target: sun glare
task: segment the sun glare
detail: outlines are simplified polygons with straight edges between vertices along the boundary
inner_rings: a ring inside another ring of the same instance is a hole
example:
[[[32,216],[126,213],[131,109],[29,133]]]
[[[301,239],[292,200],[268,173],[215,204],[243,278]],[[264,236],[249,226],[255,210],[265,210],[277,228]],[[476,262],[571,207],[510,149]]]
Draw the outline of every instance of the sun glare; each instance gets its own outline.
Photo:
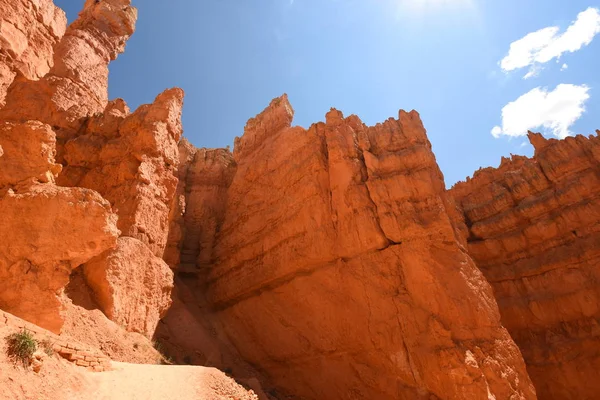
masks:
[[[469,8],[473,6],[474,0],[395,0],[399,7],[399,8],[410,9],[414,11],[427,12],[437,12],[450,9]]]

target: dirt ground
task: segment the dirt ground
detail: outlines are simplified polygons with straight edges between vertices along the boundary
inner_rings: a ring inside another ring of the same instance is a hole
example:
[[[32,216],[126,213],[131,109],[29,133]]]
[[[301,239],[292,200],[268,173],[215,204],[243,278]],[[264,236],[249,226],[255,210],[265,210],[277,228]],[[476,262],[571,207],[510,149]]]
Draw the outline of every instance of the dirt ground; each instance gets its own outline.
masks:
[[[233,380],[217,369],[197,366],[180,366],[113,362],[113,370],[106,372],[92,372],[68,362],[56,354],[45,359],[40,372],[36,373],[11,359],[6,354],[6,342],[5,337],[14,332],[14,328],[0,326],[0,400],[172,400],[258,400],[257,396],[241,387]]]

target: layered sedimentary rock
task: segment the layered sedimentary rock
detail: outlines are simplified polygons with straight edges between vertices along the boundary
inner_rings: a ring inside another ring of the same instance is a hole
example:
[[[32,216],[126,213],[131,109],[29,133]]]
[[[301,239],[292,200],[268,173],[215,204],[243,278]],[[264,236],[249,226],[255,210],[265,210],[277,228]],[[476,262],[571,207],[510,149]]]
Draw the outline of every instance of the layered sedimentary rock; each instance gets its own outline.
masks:
[[[189,167],[186,179],[186,211],[184,219],[186,234],[182,242],[181,261],[182,268],[195,265],[206,270],[214,259],[213,253],[215,237],[222,225],[225,213],[227,190],[233,178],[236,168],[232,154],[226,149],[203,149],[197,149],[193,160]]]
[[[153,255],[146,245],[136,239],[123,237],[118,240],[117,247],[88,262],[84,267],[84,273],[87,282],[96,295],[96,300],[107,317],[129,331],[141,333],[151,338],[155,331],[158,322],[171,305],[171,291],[173,287],[173,274],[167,264],[161,259]]]
[[[116,216],[112,213],[109,203],[96,192],[80,188],[61,188],[53,184],[56,174],[62,169],[54,161],[56,137],[50,127],[34,120],[23,124],[3,123],[0,129],[0,146],[4,150],[0,156],[0,216],[0,271],[0,308],[55,332],[59,331],[63,323],[58,296],[67,283],[72,270],[115,244],[118,233],[116,226]]]
[[[600,226],[600,138],[577,136],[563,140],[545,139],[539,134],[530,133],[529,138],[536,150],[533,159],[517,156],[503,160],[499,168],[487,168],[476,172],[473,178],[454,186],[450,192],[464,215],[462,230],[467,241],[469,253],[492,285],[502,316],[502,321],[520,348],[540,399],[595,399],[600,391],[597,377],[600,361]]]
[[[87,0],[77,20],[72,23],[54,48],[53,64],[48,74],[36,81],[24,79],[14,83],[8,90],[5,107],[0,110],[0,119],[14,121],[38,120],[53,127],[58,139],[58,160],[62,163],[62,144],[77,134],[87,118],[104,110],[108,101],[108,64],[123,50],[127,40],[134,30],[138,11],[130,5],[130,0],[104,0],[100,2],[93,0]]]
[[[374,127],[365,127],[355,115],[344,119],[340,112],[332,110],[325,121],[306,129],[290,126],[294,114],[285,96],[274,100],[262,114],[248,122],[243,137],[236,139],[234,154],[237,169],[227,193],[224,221],[217,235],[209,281],[209,297],[231,339],[245,360],[260,368],[279,393],[305,399],[377,398],[392,399],[536,398],[520,353],[500,322],[500,316],[489,285],[459,243],[446,210],[448,206],[443,180],[417,112],[400,112],[398,120],[391,119]]]
[[[182,132],[180,119],[184,92],[180,89],[170,89],[158,96],[154,103],[142,106],[130,114],[124,102],[120,100],[109,103],[105,112],[92,118],[86,126],[84,133],[66,143],[64,149],[65,168],[58,180],[60,185],[83,187],[95,190],[108,200],[119,217],[118,226],[124,236],[134,237],[146,244],[156,256],[162,257],[167,243],[170,209],[177,184],[176,172],[179,161],[177,144]]]
[[[186,179],[189,167],[193,160],[197,149],[185,138],[182,137],[178,145],[179,159],[179,164],[177,172],[178,184],[170,207],[169,224],[169,229],[166,248],[163,257],[171,269],[176,269],[180,263],[182,246],[185,235],[185,222],[184,218],[186,210]]]
[[[61,185],[83,187],[95,190],[108,200],[119,217],[118,226],[123,235],[116,248],[108,251],[84,266],[85,277],[96,296],[96,300],[109,318],[127,329],[151,337],[159,320],[171,304],[170,294],[173,287],[173,275],[168,266],[161,258],[166,248],[169,231],[170,211],[177,184],[178,151],[177,144],[181,135],[181,111],[183,99],[183,91],[179,89],[170,89],[159,95],[153,103],[140,107],[131,114],[122,99],[110,102],[103,114],[98,114],[89,120],[83,133],[67,142],[64,147],[64,157],[66,165],[58,180]]]
[[[179,145],[180,158],[179,177],[176,201],[172,207],[171,224],[169,234],[169,248],[165,258],[172,268],[185,272],[197,272],[199,268],[206,271],[212,262],[214,257],[213,253],[215,237],[223,222],[228,188],[234,176],[236,164],[231,153],[228,149],[197,149],[183,138]]]
[[[19,26],[34,18],[39,22],[21,30],[38,59],[33,59],[23,42],[8,36],[8,24],[0,25],[4,45],[25,46],[19,52],[13,51],[13,68],[24,68],[46,59],[45,64],[27,74],[10,86],[4,107],[0,109],[0,202],[2,211],[11,215],[2,222],[3,233],[11,245],[0,249],[0,274],[3,279],[0,295],[0,307],[55,331],[62,325],[58,295],[67,284],[72,270],[85,263],[85,273],[103,311],[112,319],[131,330],[151,336],[159,319],[170,304],[170,294],[173,284],[172,273],[162,259],[168,236],[170,208],[177,183],[178,143],[182,132],[181,119],[183,91],[176,89],[166,90],[151,104],[141,106],[132,114],[123,100],[108,101],[108,63],[124,50],[125,42],[133,32],[137,13],[128,0],[88,0],[78,18],[66,29],[60,27],[62,14],[48,1],[27,2],[23,0],[17,5],[0,4],[2,10]],[[53,51],[48,51],[40,44],[43,27],[53,32],[44,43],[49,46],[55,44]],[[17,229],[19,219],[23,220],[23,233],[10,242],[7,236]],[[123,236],[117,244],[118,228]],[[31,13],[22,17],[25,8]]]
[[[27,185],[33,183],[55,182],[55,178],[62,169],[62,165],[55,163],[56,143],[55,134],[49,126],[36,121],[29,121],[21,124],[6,122],[0,122],[0,145],[2,149],[0,156],[0,189],[4,187],[13,187],[19,185]]]
[[[0,106],[3,106],[8,88],[18,75],[31,80],[39,79],[48,73],[53,64],[53,47],[65,33],[66,25],[66,17],[63,11],[54,5],[51,0],[0,0]]]

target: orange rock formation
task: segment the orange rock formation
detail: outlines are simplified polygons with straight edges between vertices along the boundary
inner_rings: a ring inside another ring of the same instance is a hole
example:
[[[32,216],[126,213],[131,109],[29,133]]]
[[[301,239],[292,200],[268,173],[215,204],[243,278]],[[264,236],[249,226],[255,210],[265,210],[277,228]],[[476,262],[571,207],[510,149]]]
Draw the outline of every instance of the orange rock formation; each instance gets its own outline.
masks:
[[[600,146],[598,137],[551,140],[530,133],[536,156],[505,158],[499,168],[479,170],[473,178],[447,191],[419,115],[414,110],[371,127],[332,108],[323,121],[306,129],[292,126],[293,110],[285,95],[272,101],[262,113],[249,121],[232,154],[228,149],[197,149],[181,138],[182,89],[169,89],[131,113],[123,99],[108,101],[108,64],[120,54],[135,27],[137,12],[129,0],[87,0],[78,19],[67,28],[64,15],[50,0],[0,0],[0,295],[0,309],[58,334],[62,328],[95,327],[87,343],[106,344],[108,332],[116,327],[101,314],[132,332],[161,339],[179,362],[213,365],[230,371],[260,392],[259,377],[273,398],[318,399],[592,399],[600,389],[596,383],[598,332],[598,201]],[[108,356],[122,348],[106,345]]]
[[[600,288],[598,284],[600,252],[600,233],[597,223],[600,219],[600,138],[577,136],[563,140],[545,139],[539,134],[530,133],[529,137],[536,150],[533,159],[517,156],[504,160],[498,169],[487,168],[477,172],[471,180],[455,185],[450,192],[463,212],[464,220],[462,231],[467,242],[469,252],[493,287],[502,316],[502,321],[522,351],[530,375],[541,399],[595,399],[600,391],[597,375],[600,359],[597,352],[600,347]]]
[[[64,34],[66,29],[66,17],[63,11],[54,5],[51,0],[30,1],[24,0],[16,1],[0,1],[0,106],[4,105],[7,89],[18,75],[31,80],[36,80],[47,74],[53,65],[53,59],[54,47]]]
[[[248,122],[244,135],[236,140],[234,155],[237,168],[227,195],[223,224],[218,230],[208,281],[209,297],[231,339],[245,360],[258,367],[281,394],[307,399],[369,398],[388,399],[443,398],[447,399],[486,398],[490,394],[500,398],[535,398],[521,355],[502,325],[490,287],[457,240],[446,210],[447,202],[443,180],[417,112],[401,112],[398,120],[391,119],[374,127],[365,127],[355,115],[345,119],[336,109],[328,113],[326,121],[305,129],[291,126],[293,111],[285,96],[274,100],[262,114]]]
[[[158,96],[154,104],[142,106],[132,114],[122,100],[108,102],[108,63],[124,50],[125,41],[133,33],[137,13],[128,0],[87,1],[79,17],[63,32],[59,31],[65,16],[49,1],[23,1],[15,8],[3,0],[0,9],[10,10],[16,24],[23,24],[34,10],[39,13],[38,23],[29,27],[29,45],[38,56],[38,71],[44,71],[44,65],[52,66],[40,80],[21,78],[11,83],[6,95],[6,105],[0,109],[0,172],[0,209],[6,216],[0,223],[0,237],[5,243],[0,249],[0,308],[55,332],[59,332],[64,321],[60,298],[73,270],[85,264],[84,271],[103,311],[111,318],[131,330],[151,337],[159,320],[171,303],[172,272],[161,258],[167,243],[170,209],[177,184],[178,144],[182,131],[180,122],[183,93],[180,89],[169,90]],[[21,61],[11,60],[14,68],[33,62],[24,50]],[[45,29],[57,33],[40,44],[40,34]],[[56,41],[53,51],[43,51],[53,37]],[[11,50],[3,43],[3,51]]]

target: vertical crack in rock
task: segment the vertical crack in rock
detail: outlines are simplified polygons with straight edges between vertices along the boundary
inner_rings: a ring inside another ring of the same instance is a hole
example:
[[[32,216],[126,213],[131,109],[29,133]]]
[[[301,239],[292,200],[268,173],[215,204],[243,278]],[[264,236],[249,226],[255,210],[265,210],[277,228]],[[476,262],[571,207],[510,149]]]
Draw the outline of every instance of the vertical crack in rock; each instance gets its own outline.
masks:
[[[399,112],[399,121],[391,120],[368,129],[354,116],[345,119],[338,110],[330,110],[325,121],[305,129],[291,126],[291,108],[285,96],[275,100],[246,126],[245,135],[235,141],[234,157],[238,167],[227,197],[223,227],[216,238],[214,263],[208,274],[208,298],[241,357],[264,372],[271,386],[281,392],[308,399],[318,398],[341,399],[351,392],[354,397],[396,399],[400,387],[403,395],[415,398],[481,398],[490,392],[499,398],[535,399],[520,353],[501,325],[490,287],[457,242],[454,227],[446,210],[449,205],[442,178],[417,113]],[[464,349],[477,347],[478,360],[489,359],[496,367],[483,371],[467,366]],[[406,304],[400,305],[395,297],[405,291]]]

